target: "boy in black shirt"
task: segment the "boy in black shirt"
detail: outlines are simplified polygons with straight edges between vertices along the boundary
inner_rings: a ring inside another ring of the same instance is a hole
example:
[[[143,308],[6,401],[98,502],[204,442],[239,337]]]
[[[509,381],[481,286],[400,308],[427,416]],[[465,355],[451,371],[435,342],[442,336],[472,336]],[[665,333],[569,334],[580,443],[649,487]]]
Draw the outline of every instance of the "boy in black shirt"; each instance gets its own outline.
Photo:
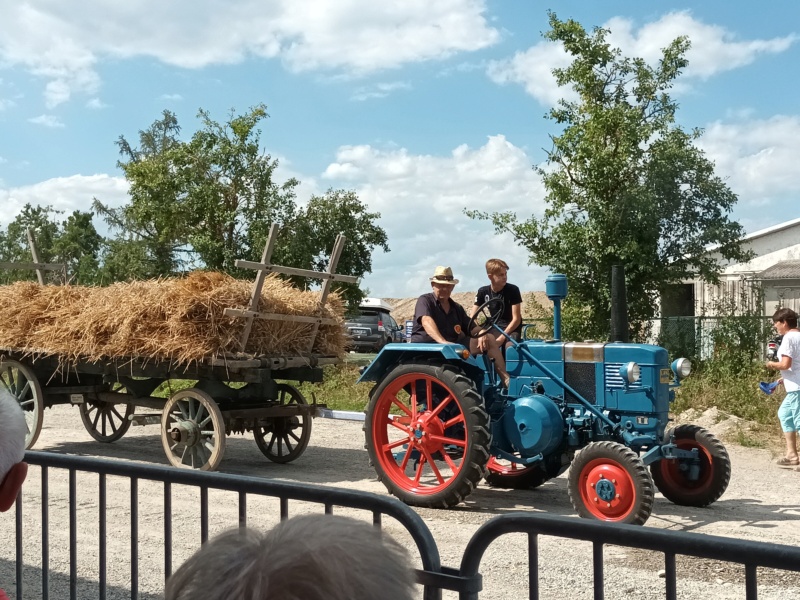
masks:
[[[501,347],[507,343],[508,339],[513,338],[519,342],[522,326],[521,308],[522,300],[521,293],[518,287],[507,282],[507,272],[509,267],[505,261],[493,257],[486,262],[486,271],[491,285],[481,287],[477,292],[472,311],[473,316],[478,308],[486,302],[494,298],[499,298],[503,300],[504,308],[503,313],[496,324],[505,332],[496,336],[497,345]]]

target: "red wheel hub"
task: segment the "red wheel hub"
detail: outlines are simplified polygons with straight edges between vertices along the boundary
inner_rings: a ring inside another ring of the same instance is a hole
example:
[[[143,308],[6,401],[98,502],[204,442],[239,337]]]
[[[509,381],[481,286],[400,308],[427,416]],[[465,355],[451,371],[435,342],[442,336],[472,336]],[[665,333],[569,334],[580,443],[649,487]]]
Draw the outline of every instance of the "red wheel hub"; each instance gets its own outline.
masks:
[[[587,464],[580,473],[580,492],[583,503],[592,514],[600,520],[611,521],[621,521],[631,512],[636,502],[636,489],[633,480],[625,468],[613,461],[598,459]]]
[[[711,486],[714,479],[714,471],[713,458],[707,449],[702,445],[691,439],[675,439],[678,449],[690,451],[697,448],[699,452],[700,468],[698,479],[693,481],[688,478],[688,464],[680,459],[670,460],[663,458],[660,462],[661,474],[667,484],[679,488],[688,488],[697,492],[703,492]]]

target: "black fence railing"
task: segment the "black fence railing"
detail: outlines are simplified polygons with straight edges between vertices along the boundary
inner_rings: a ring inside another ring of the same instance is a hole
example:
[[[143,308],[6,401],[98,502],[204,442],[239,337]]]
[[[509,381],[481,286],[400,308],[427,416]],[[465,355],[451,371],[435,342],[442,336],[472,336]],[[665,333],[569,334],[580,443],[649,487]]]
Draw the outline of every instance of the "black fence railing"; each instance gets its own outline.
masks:
[[[425,599],[440,599],[444,590],[456,592],[461,600],[494,597],[491,589],[483,590],[482,562],[489,547],[501,536],[516,533],[526,534],[528,598],[539,600],[541,564],[550,560],[540,549],[540,536],[586,541],[592,544],[592,583],[594,600],[605,598],[604,547],[611,545],[662,553],[664,562],[664,599],[677,599],[677,555],[743,565],[745,599],[757,600],[759,567],[800,573],[800,547],[697,534],[531,513],[514,513],[493,517],[477,529],[467,544],[459,568],[442,567],[438,545],[422,518],[411,508],[392,498],[365,492],[216,473],[41,452],[27,452],[25,461],[41,469],[32,469],[27,483],[16,503],[16,580],[14,588],[1,581],[12,599],[51,598],[51,578],[65,571],[61,547],[57,566],[52,564],[51,544],[68,542],[67,576],[52,597],[88,600],[109,598],[108,570],[119,580],[121,569],[127,569],[123,587],[114,587],[114,598],[159,599],[162,582],[155,593],[151,590],[140,593],[141,558],[163,554],[163,580],[173,572],[175,547],[184,542],[187,523],[198,524],[201,543],[209,539],[211,509],[218,508],[210,499],[210,493],[234,493],[236,506],[226,505],[229,528],[247,524],[257,498],[277,499],[277,517],[282,520],[290,517],[290,504],[311,503],[332,515],[337,508],[369,511],[374,526],[382,529],[390,518],[408,533],[422,567],[415,571]],[[109,484],[117,478],[129,480],[129,507],[120,507],[117,486],[113,506],[109,506]],[[199,507],[194,506],[185,514],[174,514],[181,509],[172,501],[177,489],[197,492]],[[160,484],[163,530],[152,530],[152,487]],[[27,524],[38,503],[41,514],[39,531]],[[112,557],[108,550],[109,538],[128,549],[122,557],[117,546]],[[141,529],[141,504],[147,501],[147,528]],[[97,474],[96,490],[85,483],[90,474]],[[67,477],[51,477],[51,470],[67,470]],[[95,512],[97,522],[89,524],[85,511]],[[122,508],[126,523],[114,520]],[[40,479],[41,497],[36,498],[36,479]],[[57,519],[51,519],[51,509],[60,511]],[[38,555],[28,547],[40,546]],[[60,505],[66,496],[67,507]]]

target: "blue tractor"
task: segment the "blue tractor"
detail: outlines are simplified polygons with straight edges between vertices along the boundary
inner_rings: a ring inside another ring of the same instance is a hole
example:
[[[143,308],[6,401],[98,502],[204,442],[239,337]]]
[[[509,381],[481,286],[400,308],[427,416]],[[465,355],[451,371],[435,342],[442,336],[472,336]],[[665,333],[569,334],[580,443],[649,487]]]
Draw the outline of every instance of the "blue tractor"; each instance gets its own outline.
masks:
[[[682,357],[670,363],[666,349],[653,345],[621,342],[599,343],[568,343],[560,340],[560,304],[567,292],[566,276],[550,275],[546,282],[546,293],[554,304],[554,339],[516,342],[506,350],[507,369],[512,378],[507,389],[502,386],[491,363],[483,356],[473,357],[459,344],[407,344],[386,346],[363,372],[360,381],[375,381],[366,413],[364,431],[371,464],[390,493],[412,506],[447,508],[461,503],[484,478],[491,487],[532,489],[568,470],[569,499],[580,516],[606,521],[643,524],[651,514],[656,489],[675,504],[703,507],[715,502],[725,491],[732,471],[727,450],[712,433],[694,424],[668,427],[670,406],[681,380],[690,374],[691,363]],[[477,337],[491,332],[502,310],[502,300],[489,300],[473,317]]]

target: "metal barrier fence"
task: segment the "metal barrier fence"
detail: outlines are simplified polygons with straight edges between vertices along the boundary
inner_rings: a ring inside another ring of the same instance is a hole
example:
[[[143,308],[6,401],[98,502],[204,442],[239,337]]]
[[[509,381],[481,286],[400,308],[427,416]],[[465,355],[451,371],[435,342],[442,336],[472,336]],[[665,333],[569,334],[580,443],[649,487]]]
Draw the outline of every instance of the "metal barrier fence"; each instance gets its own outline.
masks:
[[[107,476],[130,479],[130,519],[129,528],[130,598],[139,599],[140,524],[139,519],[139,482],[146,481],[163,483],[163,527],[164,579],[171,574],[173,565],[173,485],[198,488],[200,496],[200,542],[207,541],[209,533],[209,490],[221,490],[238,494],[238,524],[243,527],[248,522],[248,497],[263,496],[279,499],[279,519],[289,518],[289,501],[305,502],[322,505],[326,514],[333,514],[335,506],[371,512],[374,527],[382,528],[385,517],[391,517],[409,533],[423,566],[416,570],[417,582],[422,585],[425,599],[441,599],[443,589],[457,592],[461,600],[477,600],[484,586],[480,566],[487,549],[501,536],[513,533],[526,534],[528,557],[528,597],[539,599],[539,535],[592,542],[593,593],[595,600],[604,599],[604,547],[610,545],[658,552],[664,555],[665,599],[677,599],[676,556],[688,556],[743,565],[745,572],[745,595],[748,600],[756,600],[758,593],[758,567],[800,572],[800,548],[782,545],[690,533],[532,513],[518,513],[496,516],[480,526],[468,542],[458,569],[442,567],[438,546],[426,524],[414,510],[395,499],[364,492],[224,474],[182,470],[160,466],[29,451],[25,458],[29,464],[41,466],[41,587],[43,600],[50,598],[50,469],[68,470],[69,598],[77,599],[79,539],[87,537],[77,520],[77,476],[78,472],[98,475],[97,498],[97,566],[98,598],[105,600],[107,596],[107,537]],[[23,589],[24,541],[32,539],[23,528],[26,498],[32,495],[29,485],[16,501],[16,600],[33,597]]]
[[[69,519],[69,600],[77,600],[79,546],[78,541],[80,530],[77,520],[77,472],[94,473],[99,476],[97,490],[98,546],[98,598],[105,600],[107,595],[108,544],[107,501],[107,476],[116,476],[130,479],[130,598],[139,599],[139,482],[143,480],[163,483],[163,543],[165,580],[173,571],[173,517],[172,510],[173,486],[193,486],[200,490],[200,542],[208,540],[209,526],[209,490],[221,490],[238,493],[238,525],[245,526],[248,518],[248,498],[255,496],[278,497],[280,520],[288,519],[290,500],[324,505],[325,514],[333,514],[334,506],[371,511],[374,526],[381,528],[384,516],[393,518],[407,530],[416,546],[423,568],[417,571],[417,581],[424,587],[424,598],[434,600],[441,597],[441,590],[468,591],[480,586],[480,578],[476,582],[457,576],[453,569],[442,568],[437,545],[421,517],[408,506],[394,499],[365,492],[232,475],[50,453],[28,451],[25,456],[26,463],[41,466],[41,587],[43,600],[50,598],[50,469],[64,469],[68,471]],[[23,590],[24,547],[23,513],[29,488],[24,488],[16,502],[16,600],[32,597]]]

